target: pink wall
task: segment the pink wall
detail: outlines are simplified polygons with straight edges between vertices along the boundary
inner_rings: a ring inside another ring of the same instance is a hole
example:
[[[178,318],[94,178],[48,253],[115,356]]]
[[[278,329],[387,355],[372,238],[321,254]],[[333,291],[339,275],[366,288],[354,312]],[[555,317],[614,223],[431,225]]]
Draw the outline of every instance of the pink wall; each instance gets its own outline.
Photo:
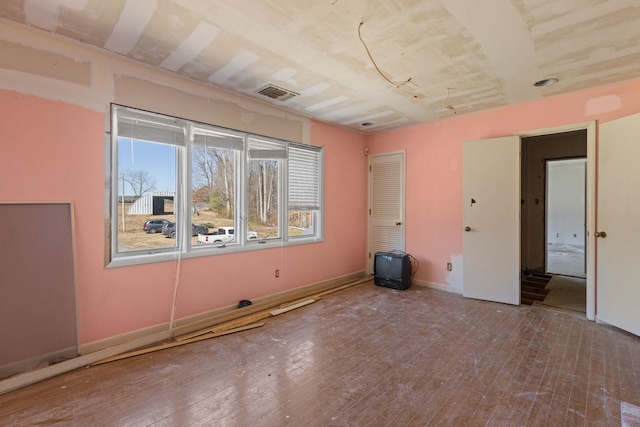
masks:
[[[206,257],[182,261],[177,306],[177,318],[209,310],[213,307],[222,307],[235,304],[242,299],[249,299],[276,293],[365,269],[366,216],[366,174],[367,160],[363,153],[365,137],[332,126],[313,122],[311,138],[315,145],[325,146],[325,239],[323,243],[299,245],[284,248],[247,252],[225,256]],[[202,280],[204,271],[225,271],[222,275],[210,273],[211,280]],[[275,269],[280,269],[280,278],[275,278]]]
[[[324,124],[313,124],[311,131],[312,144],[325,146],[325,242],[259,251],[182,260],[179,266],[177,261],[108,269],[104,268],[104,120],[104,115],[75,106],[9,91],[0,91],[0,113],[2,117],[0,167],[0,201],[69,201],[74,202],[77,284],[81,343],[85,344],[170,321],[174,290],[177,283],[176,319],[235,304],[242,299],[252,299],[355,272],[365,269],[366,211],[366,158],[362,155],[365,137]],[[281,277],[276,279],[273,272],[277,268],[281,270]]]
[[[407,161],[406,250],[419,260],[420,266],[416,279],[438,284],[461,287],[461,283],[454,283],[454,274],[447,272],[446,263],[462,257],[462,149],[464,141],[510,135],[524,131],[595,120],[601,123],[640,112],[640,79],[631,82],[558,96],[524,104],[456,117],[435,123],[367,136],[367,144],[373,154],[391,151],[406,150]]]
[[[363,154],[364,145],[369,146],[372,154],[403,149],[407,151],[407,250],[421,262],[416,279],[445,285],[452,280],[445,264],[462,255],[462,143],[466,140],[508,135],[517,132],[591,120],[608,121],[640,111],[640,80],[627,83],[449,119],[440,122],[366,137],[325,124],[312,122],[311,142],[325,147],[325,241],[321,243],[185,260],[174,262],[108,269],[104,268],[104,115],[71,105],[9,91],[0,91],[0,112],[3,118],[0,130],[0,201],[73,201],[75,209],[76,263],[81,343],[88,343],[170,321],[174,289],[177,283],[176,319],[235,304],[242,298],[252,299],[366,269],[367,158]],[[282,270],[278,280],[273,275],[275,268]]]

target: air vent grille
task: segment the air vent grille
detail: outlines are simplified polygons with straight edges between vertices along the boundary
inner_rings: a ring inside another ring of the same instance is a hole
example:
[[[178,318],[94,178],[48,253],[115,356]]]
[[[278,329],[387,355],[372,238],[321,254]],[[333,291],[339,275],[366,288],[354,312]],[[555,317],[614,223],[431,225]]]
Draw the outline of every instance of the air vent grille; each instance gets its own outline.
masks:
[[[270,98],[279,100],[280,101],[284,101],[292,98],[300,94],[294,92],[277,86],[272,84],[268,84],[256,92],[260,94]]]

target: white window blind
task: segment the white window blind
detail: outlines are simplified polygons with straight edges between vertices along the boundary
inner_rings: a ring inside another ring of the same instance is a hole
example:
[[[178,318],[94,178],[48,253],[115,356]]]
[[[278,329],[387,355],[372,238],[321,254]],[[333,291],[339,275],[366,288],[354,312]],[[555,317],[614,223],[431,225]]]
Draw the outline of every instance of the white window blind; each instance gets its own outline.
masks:
[[[244,148],[243,136],[227,133],[220,132],[212,129],[198,128],[194,128],[193,132],[194,134],[194,144],[207,147],[228,149],[239,150],[243,150]]]
[[[287,153],[284,144],[273,140],[257,138],[252,136],[248,138],[249,158],[252,160],[272,160],[287,159]]]
[[[185,144],[185,122],[179,119],[147,113],[137,110],[133,110],[122,107],[115,107],[117,114],[117,135],[121,138],[127,138],[135,140],[184,146]]]
[[[300,211],[319,210],[321,203],[321,196],[320,175],[322,147],[315,146],[289,143],[288,167],[289,171],[288,180],[289,188],[288,199],[289,211]]]

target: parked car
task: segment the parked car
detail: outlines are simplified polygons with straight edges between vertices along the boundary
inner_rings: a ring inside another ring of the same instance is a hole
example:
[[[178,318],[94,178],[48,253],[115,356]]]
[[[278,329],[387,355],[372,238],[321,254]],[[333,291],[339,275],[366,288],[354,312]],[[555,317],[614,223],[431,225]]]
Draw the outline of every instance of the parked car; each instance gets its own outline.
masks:
[[[143,226],[143,231],[153,234],[162,232],[162,229],[165,224],[169,222],[168,220],[164,219],[161,219],[157,220],[146,220]]]
[[[234,227],[219,227],[218,230],[211,233],[198,233],[198,244],[219,243],[224,243],[232,241],[234,238]],[[253,231],[248,231],[247,237],[250,239],[258,239],[258,234]]]
[[[175,238],[176,233],[176,229],[175,222],[169,222],[162,227],[162,233],[167,237],[171,238]],[[202,225],[197,225],[192,223],[192,236],[196,236],[199,234],[203,233],[205,234],[209,232],[208,228]]]

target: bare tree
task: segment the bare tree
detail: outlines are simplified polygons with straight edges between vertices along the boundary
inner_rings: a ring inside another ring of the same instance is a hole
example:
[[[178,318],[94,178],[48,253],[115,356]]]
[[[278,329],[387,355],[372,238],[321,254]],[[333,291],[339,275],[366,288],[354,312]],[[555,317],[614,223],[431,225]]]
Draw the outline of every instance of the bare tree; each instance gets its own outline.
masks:
[[[207,149],[207,147],[203,145],[193,145],[193,180],[195,186],[204,186],[213,191],[213,179],[215,172],[215,165],[214,160]]]
[[[214,181],[218,190],[218,201],[220,205],[224,207],[226,216],[228,217],[234,212],[234,173],[233,162],[231,156],[232,155],[229,151],[216,150],[215,153],[216,164],[217,164],[215,179]]]
[[[193,153],[193,172],[194,186],[205,186],[208,190],[209,201],[212,208],[228,218],[232,216],[234,209],[234,177],[233,154],[231,150],[201,146],[194,146]]]
[[[131,170],[133,169],[127,169],[122,174],[123,179],[131,188],[136,199],[149,192],[155,190],[157,181],[155,177],[145,170],[141,169]]]
[[[228,218],[232,217],[235,207],[235,185],[234,150],[196,145],[193,148],[192,164],[194,192],[194,199],[208,197],[211,208],[220,214]],[[278,162],[271,160],[254,160],[249,163],[248,180],[249,204],[249,216],[250,220],[266,225],[277,224],[278,199]]]
[[[277,162],[260,160],[251,162],[250,166],[249,181],[249,192],[250,202],[253,207],[249,212],[250,218],[262,224],[271,225],[276,222],[277,210],[277,170],[278,166]]]

